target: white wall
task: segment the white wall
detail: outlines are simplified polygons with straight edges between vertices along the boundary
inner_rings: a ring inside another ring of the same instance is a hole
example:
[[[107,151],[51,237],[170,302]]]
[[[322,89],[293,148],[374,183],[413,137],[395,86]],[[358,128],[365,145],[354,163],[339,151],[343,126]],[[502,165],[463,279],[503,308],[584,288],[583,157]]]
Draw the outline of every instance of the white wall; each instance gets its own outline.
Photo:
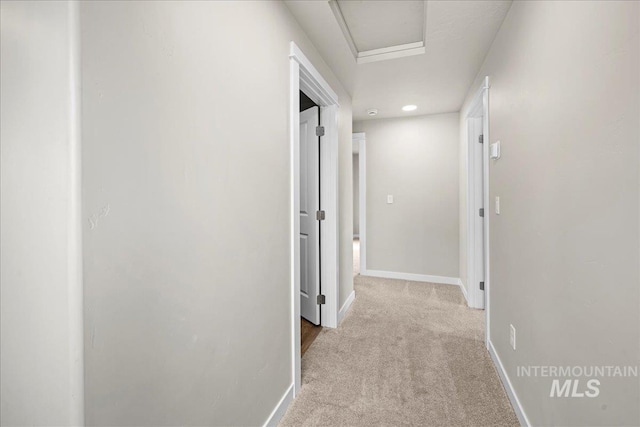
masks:
[[[289,169],[289,41],[297,43],[339,95],[339,173],[341,306],[352,290],[351,135],[351,100],[281,2],[86,2],[81,5],[83,93],[83,215],[85,278],[86,417],[88,425],[261,425],[292,382],[291,339]]]
[[[636,378],[602,378],[598,398],[549,398],[551,378],[517,377],[515,367],[526,365],[638,365],[640,361],[639,183],[640,99],[640,3],[636,2],[514,2],[466,100],[465,109],[485,74],[491,76],[490,103],[490,141],[501,140],[503,158],[490,164],[490,201],[500,195],[501,215],[495,215],[492,204],[487,210],[490,222],[491,278],[491,339],[532,425],[639,425],[640,381]],[[517,351],[509,346],[509,323],[517,328]],[[462,206],[461,230],[465,231],[466,208]],[[459,200],[466,201],[465,187]],[[460,139],[461,148],[466,146],[466,139]],[[467,182],[464,173],[459,182]]]
[[[1,207],[0,306],[0,426],[34,425],[77,425],[82,423],[82,322],[80,261],[77,216],[79,204],[77,164],[78,147],[76,137],[77,111],[74,106],[75,29],[74,8],[67,2],[17,2],[1,1],[0,6],[1,27],[0,72]]]
[[[352,195],[353,203],[353,232],[354,236],[359,236],[359,214],[360,216],[359,207],[359,154],[353,154],[352,172],[353,182],[353,197]]]
[[[458,135],[459,113],[444,114],[404,118],[360,121],[354,123],[354,132],[366,132],[367,189],[367,269],[381,271],[441,276],[458,278]],[[394,195],[394,204],[387,204],[388,194]]]

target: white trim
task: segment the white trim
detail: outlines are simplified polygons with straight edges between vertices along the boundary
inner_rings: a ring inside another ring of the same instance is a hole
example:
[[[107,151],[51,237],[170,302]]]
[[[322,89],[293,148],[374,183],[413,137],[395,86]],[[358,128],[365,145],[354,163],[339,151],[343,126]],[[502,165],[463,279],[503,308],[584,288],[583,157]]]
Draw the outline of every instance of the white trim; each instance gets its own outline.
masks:
[[[299,66],[299,90],[303,90],[314,102],[322,107],[325,106],[335,105],[339,106],[337,95],[300,49],[294,42],[290,42],[290,49],[289,58],[295,61]]]
[[[280,421],[286,412],[294,397],[294,384],[292,383],[285,392],[263,425],[265,427],[277,426]]]
[[[338,106],[336,104],[327,106],[321,106],[321,124],[326,129],[320,147],[321,168],[320,175],[321,188],[320,193],[320,201],[321,209],[325,211],[326,218],[321,223],[320,241],[321,245],[321,282],[322,292],[325,296],[325,304],[320,306],[322,326],[334,328],[338,327],[339,293],[339,243],[338,234],[339,226],[338,195],[339,191],[338,178]]]
[[[428,40],[427,32],[428,12],[428,2],[425,0],[424,3],[423,25],[423,41],[426,45],[427,38]]]
[[[402,50],[406,50],[420,48],[424,47],[424,42],[420,41],[421,42],[416,42],[393,46],[375,49],[364,51],[358,53],[358,58],[363,58],[365,57],[378,55],[396,52]]]
[[[507,393],[508,397],[521,425],[527,427],[532,426],[517,395],[506,371],[496,350],[492,342],[489,339],[488,344],[488,350],[498,373],[501,381]]]
[[[489,242],[490,238],[489,230],[491,213],[489,199],[489,153],[490,139],[489,116],[489,100],[490,78],[486,76],[464,114],[467,121],[467,162],[466,166],[467,178],[467,283],[470,287],[468,303],[470,307],[485,309],[485,344],[489,346],[490,336],[490,246]],[[485,210],[483,233],[484,241],[484,276],[485,288],[484,292],[473,284],[480,281],[476,278],[475,261],[477,256],[474,243],[476,234],[475,225],[475,188],[472,170],[472,144],[478,143],[470,139],[468,122],[470,118],[482,116],[482,132],[484,136],[483,153],[483,191],[484,195],[483,206]]]
[[[346,41],[355,59],[358,55],[358,51],[350,31],[339,6],[336,0],[329,0],[329,5],[334,15],[339,26],[342,31]]]
[[[69,85],[70,119],[68,124],[69,128],[69,185],[68,246],[68,308],[70,372],[69,377],[70,410],[69,425],[84,425],[84,336],[82,230],[81,209],[82,211],[81,188],[82,169],[81,162],[81,88],[80,27],[79,2],[71,0],[68,4],[69,36]]]
[[[476,269],[478,257],[484,254],[476,254],[476,243],[478,232],[476,224],[478,206],[476,204],[476,178],[474,149],[478,146],[477,138],[480,133],[484,134],[485,142],[482,148],[489,145],[488,140],[488,132],[483,123],[481,132],[476,129],[477,121],[480,117],[484,118],[488,113],[485,109],[485,95],[489,86],[486,77],[481,86],[476,93],[464,114],[467,140],[466,142],[467,150],[466,162],[467,182],[467,282],[469,286],[468,299],[468,305],[473,308],[485,309],[485,295],[487,284],[487,277],[478,277],[479,273]],[[484,225],[489,221],[489,205],[483,201],[483,207],[485,208]],[[485,291],[480,290],[478,284],[485,280]]]
[[[433,283],[452,285],[459,286],[460,280],[458,277],[453,277],[430,275],[407,273],[372,270],[361,271],[361,276],[366,276],[413,281]]]
[[[320,151],[321,163],[320,179],[321,183],[320,205],[327,215],[322,223],[320,236],[322,261],[321,266],[322,290],[327,302],[321,306],[322,326],[337,327],[338,322],[339,288],[339,258],[338,233],[339,227],[338,206],[338,98],[336,94],[295,43],[290,42],[290,112],[289,123],[290,153],[290,211],[291,217],[290,240],[291,254],[290,261],[291,293],[292,373],[294,386],[293,395],[297,394],[301,388],[300,313],[300,269],[299,262],[300,252],[299,237],[300,227],[299,212],[300,208],[299,191],[300,160],[299,111],[299,91],[303,90],[321,109],[321,124],[325,129]]]
[[[361,133],[354,133],[352,134],[352,138],[353,142],[358,142],[362,140],[365,140],[366,136],[367,135],[363,132],[359,132]]]
[[[415,42],[406,44],[377,49],[367,51],[359,52],[356,59],[357,64],[362,64],[379,61],[393,59],[423,54],[427,51],[423,42]]]
[[[466,288],[461,279],[458,279],[458,284],[464,297],[466,302],[468,306],[470,306]]]
[[[338,324],[340,324],[346,315],[352,304],[355,298],[355,291],[353,290],[350,294],[341,308],[338,314]]]
[[[295,113],[296,107],[299,111],[299,89],[300,85],[299,74],[299,64],[291,59],[290,64],[290,114],[290,128],[289,132],[290,140],[290,191],[291,203],[290,212],[291,216],[290,220],[291,226],[290,231],[291,235],[290,270],[292,286],[291,297],[292,317],[291,321],[292,335],[292,374],[294,386],[294,396],[301,386],[301,357],[300,326],[300,266],[298,261],[300,252],[300,244],[299,240],[300,226],[299,212],[300,208],[300,191],[298,178],[300,174],[300,146],[299,125],[300,121],[299,112]]]
[[[487,215],[485,215],[484,228],[484,237],[485,285],[485,317],[486,343],[490,342],[490,292],[491,288],[490,275],[490,236],[489,232],[490,226],[490,212],[489,207],[491,206],[489,202],[489,160],[490,134],[489,120],[490,116],[489,103],[490,79],[487,75],[482,83],[483,93],[483,107],[484,111],[483,120],[483,131],[487,141],[483,147],[484,151],[483,158],[483,169],[484,174],[483,178],[484,188],[484,204],[487,209]]]

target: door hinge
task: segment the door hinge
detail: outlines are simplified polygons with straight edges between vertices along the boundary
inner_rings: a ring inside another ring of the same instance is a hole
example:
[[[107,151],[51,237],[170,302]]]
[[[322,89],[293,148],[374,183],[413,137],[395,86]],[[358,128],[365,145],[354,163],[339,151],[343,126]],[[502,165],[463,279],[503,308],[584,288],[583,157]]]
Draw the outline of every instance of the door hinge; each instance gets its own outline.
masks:
[[[318,136],[320,137],[325,135],[325,130],[324,126],[317,126],[316,129],[316,136]]]
[[[484,141],[483,135],[479,135],[479,139],[478,142],[482,144]]]
[[[480,208],[479,211],[479,215],[480,217],[484,217],[484,208]]]
[[[317,298],[317,304],[322,305],[326,304],[325,303],[325,295],[318,295]]]
[[[325,211],[321,210],[320,210],[316,212],[316,218],[318,221],[322,221],[325,220]]]
[[[480,290],[484,290],[485,286],[484,287],[485,283],[486,282],[482,281],[479,284],[479,286]]]

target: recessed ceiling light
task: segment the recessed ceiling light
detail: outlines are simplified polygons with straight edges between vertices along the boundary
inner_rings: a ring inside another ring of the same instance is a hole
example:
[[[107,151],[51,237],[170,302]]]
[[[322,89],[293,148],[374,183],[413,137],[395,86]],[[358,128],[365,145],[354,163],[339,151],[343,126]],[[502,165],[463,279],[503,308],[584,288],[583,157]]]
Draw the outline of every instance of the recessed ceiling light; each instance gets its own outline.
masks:
[[[376,109],[369,109],[366,111],[369,116],[376,116],[378,114],[378,110]]]
[[[406,105],[402,107],[403,112],[404,111],[413,111],[417,109],[417,106],[415,105]]]

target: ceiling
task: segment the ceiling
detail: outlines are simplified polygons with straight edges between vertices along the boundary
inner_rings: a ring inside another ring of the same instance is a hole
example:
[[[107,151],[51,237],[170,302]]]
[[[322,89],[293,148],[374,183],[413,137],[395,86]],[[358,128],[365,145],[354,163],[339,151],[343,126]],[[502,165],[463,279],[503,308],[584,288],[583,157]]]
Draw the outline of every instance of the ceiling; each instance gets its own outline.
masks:
[[[390,1],[368,0],[308,1],[287,0],[286,4],[352,98],[354,120],[370,119],[366,112],[370,107],[378,110],[377,118],[432,114],[458,111],[511,4],[511,0],[489,1],[406,1],[400,0]],[[344,23],[359,52],[423,41],[424,46],[419,54],[413,53],[409,56],[388,56],[374,62],[359,63],[344,31]],[[419,106],[414,112],[402,112],[401,107],[408,104]],[[334,11],[336,3],[345,21],[341,24]]]
[[[344,19],[356,47],[359,52],[423,41],[424,31],[424,1],[386,1],[382,0],[372,1],[337,0],[336,2]]]

